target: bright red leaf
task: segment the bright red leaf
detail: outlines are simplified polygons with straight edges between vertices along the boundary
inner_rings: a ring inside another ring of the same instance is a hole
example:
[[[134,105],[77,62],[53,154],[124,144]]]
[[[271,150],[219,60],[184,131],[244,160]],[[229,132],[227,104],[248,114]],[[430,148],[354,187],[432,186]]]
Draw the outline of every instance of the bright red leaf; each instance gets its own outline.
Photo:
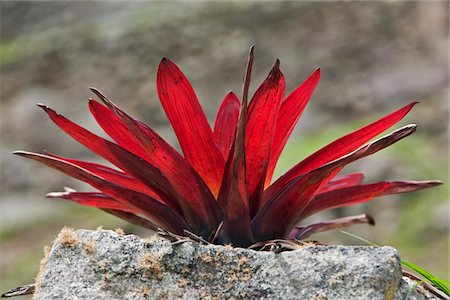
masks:
[[[184,75],[178,67],[168,59],[163,58],[159,66],[157,77],[157,88],[161,103],[170,121],[177,136],[186,159],[199,174],[207,184],[214,195],[217,196],[219,191],[224,169],[225,161],[219,149],[215,144],[212,131],[194,92],[190,84]]]
[[[279,60],[277,59],[268,76],[261,86],[258,89],[250,102],[247,114],[247,121],[245,143],[247,188],[249,196],[250,214],[252,218],[260,207],[260,200],[263,192],[275,129],[278,112],[285,90],[284,76],[279,69]]]
[[[219,148],[225,160],[228,158],[228,155],[235,137],[236,128],[238,120],[241,107],[240,103],[237,97],[233,92],[229,92],[226,96],[222,102],[215,120],[214,129],[214,138],[218,148]]]

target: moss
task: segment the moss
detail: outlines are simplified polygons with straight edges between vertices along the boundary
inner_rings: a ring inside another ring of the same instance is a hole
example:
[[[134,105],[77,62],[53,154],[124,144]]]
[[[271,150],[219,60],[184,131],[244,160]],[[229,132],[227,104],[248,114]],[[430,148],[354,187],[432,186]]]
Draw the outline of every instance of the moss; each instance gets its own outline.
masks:
[[[82,242],[83,248],[86,254],[92,254],[95,248],[95,242],[91,240],[83,240]]]
[[[57,237],[54,242],[60,244],[64,246],[67,246],[72,248],[76,246],[78,242],[78,237],[76,236],[73,228],[65,227],[63,227],[63,228]]]
[[[187,286],[187,280],[184,278],[180,277],[178,281],[178,286],[181,288],[183,288]]]
[[[322,292],[318,292],[320,293],[316,295],[310,300],[325,300],[329,298],[324,294]]]
[[[163,276],[162,270],[162,266],[158,256],[152,253],[145,253],[140,260],[139,259],[138,266],[143,269],[144,269],[144,274],[146,274],[150,276],[155,277],[159,280],[162,280]]]
[[[139,293],[142,297],[146,298],[150,296],[151,294],[151,288],[150,288],[146,286],[141,286],[143,287],[140,287]]]
[[[213,259],[214,258],[210,255],[206,253],[205,254],[201,253],[203,254],[200,254],[200,257],[203,262],[208,263],[212,261]]]
[[[124,236],[125,234],[124,230],[121,228],[116,228],[114,231],[115,233],[121,236]]]
[[[108,270],[109,270],[109,264],[110,264],[108,260],[106,259],[104,259],[98,262],[97,263],[97,269],[102,272],[104,272]]]
[[[249,257],[241,256],[238,261],[238,266],[239,268],[247,264],[248,262],[248,258]]]
[[[33,299],[37,299],[40,287],[41,287],[46,265],[47,265],[48,259],[51,249],[49,246],[45,246],[44,249],[44,257],[41,259],[39,267],[39,271],[35,279],[35,292],[33,296]]]
[[[231,245],[233,244],[226,244],[224,245],[225,249],[229,250],[233,250],[235,248]]]
[[[394,281],[393,281],[389,283],[387,290],[386,290],[384,299],[386,300],[390,300],[394,299],[395,294],[397,287],[397,286]]]

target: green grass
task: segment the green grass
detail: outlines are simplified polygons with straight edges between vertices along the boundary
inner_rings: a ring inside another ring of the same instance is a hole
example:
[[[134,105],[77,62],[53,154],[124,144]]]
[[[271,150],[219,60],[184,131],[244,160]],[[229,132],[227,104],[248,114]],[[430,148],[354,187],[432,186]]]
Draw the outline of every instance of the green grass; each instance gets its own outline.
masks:
[[[408,261],[402,259],[401,261],[402,265],[418,273],[419,274],[434,286],[445,293],[446,295],[450,296],[450,283],[446,281],[436,277],[425,270],[421,267],[415,264]]]

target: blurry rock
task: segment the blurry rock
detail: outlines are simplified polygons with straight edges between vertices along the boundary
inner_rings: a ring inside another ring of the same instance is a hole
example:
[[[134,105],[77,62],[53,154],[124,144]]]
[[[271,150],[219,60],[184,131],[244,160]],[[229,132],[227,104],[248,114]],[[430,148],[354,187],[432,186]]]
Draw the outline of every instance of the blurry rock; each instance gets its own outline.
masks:
[[[402,299],[409,290],[409,284],[402,280],[398,253],[395,249],[388,247],[309,246],[295,251],[284,252],[279,254],[209,245],[205,246],[190,242],[173,246],[169,241],[160,238],[142,239],[136,236],[101,230],[96,231],[63,229],[48,255],[37,281],[36,299],[238,299]],[[422,294],[413,292],[410,299],[428,299]]]

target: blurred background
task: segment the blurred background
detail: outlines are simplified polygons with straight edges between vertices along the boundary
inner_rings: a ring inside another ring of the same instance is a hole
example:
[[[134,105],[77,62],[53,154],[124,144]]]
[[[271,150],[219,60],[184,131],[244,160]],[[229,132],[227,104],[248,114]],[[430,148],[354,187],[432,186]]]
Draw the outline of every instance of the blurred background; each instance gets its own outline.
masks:
[[[122,227],[126,232],[146,236],[148,232],[127,224],[98,210],[58,200],[45,199],[46,192],[59,191],[65,186],[81,190],[90,190],[86,186],[37,163],[11,155],[13,150],[48,151],[59,155],[100,162],[98,158],[58,130],[35,104],[41,101],[96,133],[103,134],[88,111],[87,98],[93,96],[87,87],[96,86],[128,112],[149,124],[173,145],[179,147],[160,105],[155,88],[156,70],[161,57],[166,56],[176,62],[190,80],[210,120],[214,118],[222,98],[230,89],[240,94],[248,47],[256,43],[256,59],[251,93],[262,82],[276,57],[280,58],[289,93],[319,66],[322,71],[321,81],[286,148],[277,169],[278,175],[311,153],[337,138],[385,115],[414,100],[421,102],[396,128],[409,123],[419,124],[416,134],[385,150],[346,168],[343,172],[364,171],[367,183],[382,180],[417,180],[440,179],[447,185],[406,195],[384,197],[363,205],[325,212],[310,219],[305,223],[367,212],[377,220],[377,226],[358,225],[347,230],[379,244],[396,247],[404,258],[418,264],[438,276],[449,278],[448,134],[449,30],[449,3],[445,1],[294,2],[32,2],[1,1],[1,44],[0,48],[1,108],[0,291],[32,282],[43,254],[43,245],[49,245],[63,226],[92,229],[101,225],[108,229]],[[311,237],[324,243],[357,244],[361,243],[336,231]]]

